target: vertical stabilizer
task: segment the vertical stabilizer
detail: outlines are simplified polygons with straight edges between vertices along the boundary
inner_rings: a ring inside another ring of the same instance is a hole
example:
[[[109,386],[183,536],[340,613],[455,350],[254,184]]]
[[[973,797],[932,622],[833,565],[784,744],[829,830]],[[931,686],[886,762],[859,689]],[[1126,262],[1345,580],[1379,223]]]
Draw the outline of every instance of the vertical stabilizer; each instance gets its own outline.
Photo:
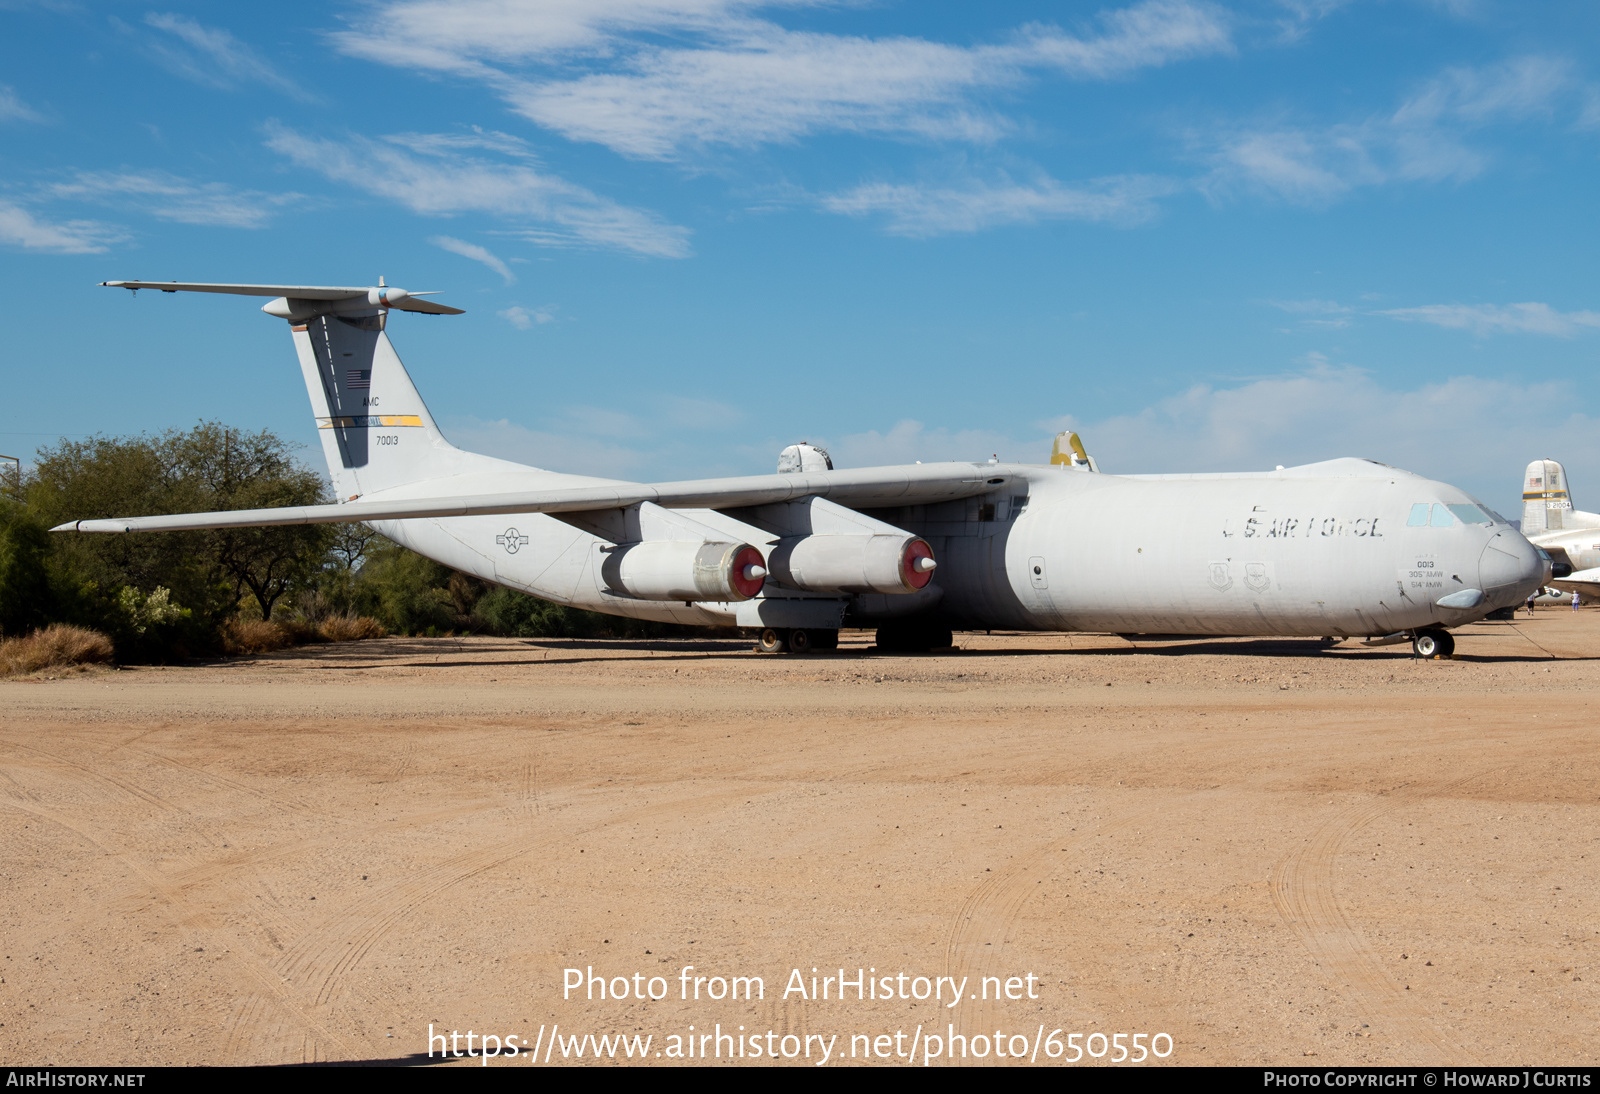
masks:
[[[343,500],[438,475],[455,450],[442,436],[384,331],[386,312],[363,315],[321,315],[291,327],[334,488]]]
[[[1567,525],[1566,516],[1573,508],[1563,465],[1556,461],[1545,459],[1531,462],[1525,472],[1522,497],[1524,504],[1521,532],[1528,536],[1550,531],[1562,531]]]

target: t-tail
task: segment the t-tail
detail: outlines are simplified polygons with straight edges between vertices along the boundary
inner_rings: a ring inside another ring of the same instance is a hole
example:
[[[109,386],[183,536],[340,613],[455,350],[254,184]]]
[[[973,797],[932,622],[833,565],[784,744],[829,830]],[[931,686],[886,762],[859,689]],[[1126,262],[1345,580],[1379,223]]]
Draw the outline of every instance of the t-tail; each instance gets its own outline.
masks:
[[[506,467],[501,461],[458,449],[445,440],[386,334],[391,309],[435,315],[463,314],[461,310],[425,298],[432,295],[384,285],[382,277],[376,287],[246,285],[129,281],[104,282],[110,287],[274,297],[260,310],[289,322],[335,493],[343,501],[423,480]]]

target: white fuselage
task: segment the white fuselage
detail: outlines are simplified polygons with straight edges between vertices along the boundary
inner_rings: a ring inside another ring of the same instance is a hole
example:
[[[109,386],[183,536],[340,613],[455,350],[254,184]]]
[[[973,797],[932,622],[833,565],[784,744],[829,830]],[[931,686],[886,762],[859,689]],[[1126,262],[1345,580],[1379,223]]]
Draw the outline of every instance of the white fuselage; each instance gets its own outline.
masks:
[[[993,465],[1005,482],[995,493],[934,504],[864,510],[867,515],[928,539],[939,563],[933,584],[918,593],[857,595],[839,600],[845,625],[869,626],[915,614],[956,627],[1197,634],[1374,635],[1463,623],[1523,600],[1548,574],[1530,543],[1505,523],[1444,518],[1417,525],[1417,505],[1471,507],[1471,499],[1454,487],[1369,461],[1346,459],[1270,473],[1146,477],[1096,474],[1058,466]],[[530,514],[378,522],[383,534],[451,567],[556,602],[618,615],[699,625],[750,625],[751,605],[631,599],[606,590],[598,565],[609,540],[555,515]],[[424,481],[381,493],[384,499],[585,485],[602,479],[506,468]],[[674,514],[766,551],[773,536],[714,510],[673,510]],[[1475,589],[1484,594],[1469,607],[1445,607],[1438,600]],[[795,595],[769,579],[764,599]]]

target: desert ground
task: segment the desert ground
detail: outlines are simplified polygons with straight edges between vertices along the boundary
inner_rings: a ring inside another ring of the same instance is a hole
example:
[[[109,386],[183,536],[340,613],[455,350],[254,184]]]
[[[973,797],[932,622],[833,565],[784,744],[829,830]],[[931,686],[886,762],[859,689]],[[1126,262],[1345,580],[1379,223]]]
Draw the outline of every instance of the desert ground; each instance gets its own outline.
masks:
[[[675,1063],[669,1038],[734,1033],[798,1065],[838,1065],[923,1063],[935,1035],[963,1064],[1019,1065],[1017,1034],[1040,1065],[1073,1033],[1110,1063],[1114,1034],[1167,1034],[1172,1064],[1594,1064],[1600,945],[1600,769],[1594,704],[1600,677],[1600,611],[1555,608],[1462,630],[1454,660],[1415,661],[1408,645],[1374,649],[1297,640],[1131,641],[1109,635],[958,634],[953,653],[880,656],[867,633],[846,633],[838,653],[761,657],[740,639],[620,641],[395,638],[193,666],[105,669],[0,682],[0,1063],[39,1065],[425,1063],[443,1057],[428,1028],[527,1046],[516,1056],[444,1058],[459,1067],[580,1063],[568,1035],[651,1036],[642,1063]],[[628,999],[564,997],[573,967],[627,990]],[[733,976],[762,978],[761,999],[709,998]],[[857,969],[888,990],[894,997],[857,999]]]

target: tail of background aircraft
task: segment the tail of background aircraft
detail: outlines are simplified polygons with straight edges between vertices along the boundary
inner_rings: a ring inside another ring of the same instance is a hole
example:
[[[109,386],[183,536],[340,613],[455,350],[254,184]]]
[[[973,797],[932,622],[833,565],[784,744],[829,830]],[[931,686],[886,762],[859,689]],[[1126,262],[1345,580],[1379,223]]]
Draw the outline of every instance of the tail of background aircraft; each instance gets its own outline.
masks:
[[[1530,462],[1525,472],[1522,497],[1524,503],[1521,530],[1525,536],[1551,531],[1562,531],[1567,525],[1566,515],[1573,509],[1564,468],[1558,461],[1542,459]]]

